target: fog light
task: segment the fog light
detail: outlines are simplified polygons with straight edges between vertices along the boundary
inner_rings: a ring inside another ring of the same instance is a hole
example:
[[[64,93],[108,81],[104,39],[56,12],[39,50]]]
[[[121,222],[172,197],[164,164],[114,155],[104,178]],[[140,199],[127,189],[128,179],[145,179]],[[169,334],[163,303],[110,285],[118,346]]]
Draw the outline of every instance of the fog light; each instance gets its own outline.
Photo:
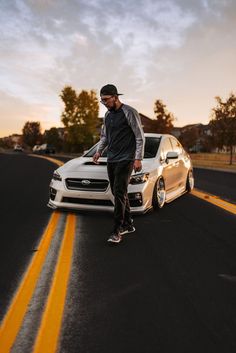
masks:
[[[50,199],[54,201],[57,193],[57,190],[51,187],[49,189]]]
[[[142,198],[142,193],[138,192],[136,193],[129,193],[128,195],[131,208],[132,207],[138,207],[142,206],[143,201]]]
[[[134,195],[133,195],[135,200],[142,200],[142,195],[139,191],[138,193],[134,193]]]

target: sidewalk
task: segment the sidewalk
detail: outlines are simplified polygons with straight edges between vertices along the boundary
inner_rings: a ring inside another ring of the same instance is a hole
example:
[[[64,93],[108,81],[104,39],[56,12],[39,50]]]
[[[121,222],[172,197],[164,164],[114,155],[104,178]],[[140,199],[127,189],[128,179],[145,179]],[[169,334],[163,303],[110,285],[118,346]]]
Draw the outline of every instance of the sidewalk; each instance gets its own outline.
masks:
[[[209,155],[211,154],[205,154],[207,155],[201,154],[191,154],[191,158],[193,165],[194,168],[199,168],[215,170],[236,173],[236,164],[235,160],[234,160],[232,165],[229,164],[229,161],[228,156],[224,156],[215,154]]]

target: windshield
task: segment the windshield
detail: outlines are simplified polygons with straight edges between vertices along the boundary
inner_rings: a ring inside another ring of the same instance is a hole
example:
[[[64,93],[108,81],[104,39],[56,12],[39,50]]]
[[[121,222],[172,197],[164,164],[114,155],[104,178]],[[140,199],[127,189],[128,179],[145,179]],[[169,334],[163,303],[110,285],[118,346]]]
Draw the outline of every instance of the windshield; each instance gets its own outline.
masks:
[[[147,137],[146,136],[145,141],[144,158],[153,158],[156,156],[160,143],[161,138],[159,137]],[[97,148],[97,144],[96,143],[86,154],[85,153],[83,157],[93,157],[93,156],[95,153]],[[102,157],[107,157],[107,150],[106,148],[103,152]]]

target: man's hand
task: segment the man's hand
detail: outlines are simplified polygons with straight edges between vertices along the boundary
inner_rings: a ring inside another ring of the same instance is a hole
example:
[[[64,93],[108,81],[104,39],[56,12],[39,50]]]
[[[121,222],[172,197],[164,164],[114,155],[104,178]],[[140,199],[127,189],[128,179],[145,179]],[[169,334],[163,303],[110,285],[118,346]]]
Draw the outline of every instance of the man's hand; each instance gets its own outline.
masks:
[[[140,172],[142,169],[142,164],[141,160],[136,160],[135,159],[133,168],[135,172]]]
[[[96,152],[93,157],[93,162],[96,164],[98,164],[98,159],[100,158],[101,154],[98,152]]]

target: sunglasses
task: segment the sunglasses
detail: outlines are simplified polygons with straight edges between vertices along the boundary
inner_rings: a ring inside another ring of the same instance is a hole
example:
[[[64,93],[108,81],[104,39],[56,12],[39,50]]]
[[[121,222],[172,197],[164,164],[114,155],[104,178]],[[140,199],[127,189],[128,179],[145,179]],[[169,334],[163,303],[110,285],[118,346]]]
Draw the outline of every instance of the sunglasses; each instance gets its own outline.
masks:
[[[109,96],[111,97],[103,98],[99,101],[103,104],[105,104],[113,97],[115,96]]]

